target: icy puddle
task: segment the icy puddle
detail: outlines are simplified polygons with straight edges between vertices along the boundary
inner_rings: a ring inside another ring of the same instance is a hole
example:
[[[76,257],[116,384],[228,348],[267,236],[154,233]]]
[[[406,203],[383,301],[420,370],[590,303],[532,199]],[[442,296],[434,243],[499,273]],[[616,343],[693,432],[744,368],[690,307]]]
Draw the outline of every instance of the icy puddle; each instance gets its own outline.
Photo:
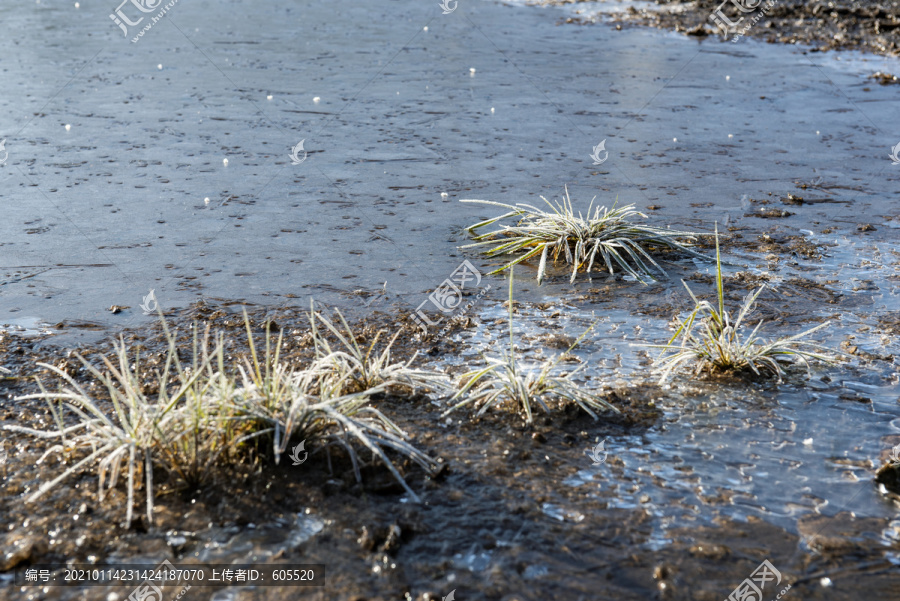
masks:
[[[823,288],[841,296],[838,305],[811,303],[818,296],[795,297],[795,309],[811,308],[803,319],[831,318],[834,326],[813,334],[813,338],[833,348],[849,348],[843,341],[888,360],[861,362],[858,356],[847,355],[847,362],[833,366],[814,365],[808,380],[802,366],[792,371],[783,384],[694,380],[683,372],[664,386],[667,392],[657,404],[663,415],[656,425],[638,435],[610,436],[585,449],[583,465],[559,482],[607,503],[610,508],[645,511],[652,517],[653,531],[646,544],[657,550],[669,543],[668,529],[714,524],[723,517],[740,522],[757,517],[792,532],[798,532],[798,519],[809,514],[834,515],[847,510],[859,517],[895,518],[896,510],[872,481],[874,470],[884,462],[892,445],[900,443],[900,376],[887,354],[896,351],[896,342],[874,323],[896,305],[899,246],[889,243],[872,244],[848,238],[810,235],[812,242],[826,245],[821,262],[793,258],[773,273],[751,264],[725,266],[725,280],[740,270],[769,278],[769,291],[760,299],[775,298],[790,312],[792,292],[802,291],[795,282],[822,280]],[[603,307],[590,312],[551,298],[541,305],[521,304],[514,315],[514,340],[521,366],[533,369],[546,358],[560,354],[593,323],[595,327],[573,353],[579,361],[561,361],[558,370],[567,371],[584,362],[582,382],[593,389],[628,388],[657,380],[649,373],[649,358],[660,352],[639,345],[665,343],[673,333],[666,319],[639,314],[655,302],[681,294],[686,308],[687,293],[671,282],[650,290],[649,298],[632,305],[638,312]],[[507,308],[496,304],[481,311],[479,324],[457,337],[465,351],[443,363],[453,372],[479,367],[482,353],[493,356],[509,348]],[[543,513],[553,519],[576,523],[585,518],[578,506],[544,503]],[[900,540],[900,520],[896,519],[883,531],[863,535],[890,546]],[[791,316],[783,314],[767,330],[784,334],[782,327],[810,328],[814,323],[784,326]],[[843,301],[855,306],[863,295],[866,312],[842,310]],[[740,253],[733,263],[760,259],[748,253]]]

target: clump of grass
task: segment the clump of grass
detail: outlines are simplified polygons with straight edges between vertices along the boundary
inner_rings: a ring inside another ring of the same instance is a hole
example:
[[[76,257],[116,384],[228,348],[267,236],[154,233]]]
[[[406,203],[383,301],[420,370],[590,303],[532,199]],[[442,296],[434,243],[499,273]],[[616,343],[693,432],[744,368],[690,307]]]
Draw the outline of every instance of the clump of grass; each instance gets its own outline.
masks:
[[[449,390],[444,374],[411,368],[412,364],[418,355],[418,350],[405,362],[392,362],[391,349],[400,332],[395,333],[381,351],[377,352],[377,345],[383,331],[377,333],[367,349],[361,347],[340,311],[335,310],[343,330],[339,329],[333,322],[312,308],[309,316],[317,359],[317,367],[337,381],[346,383],[340,388],[347,393],[370,389],[377,386],[387,389],[404,389],[414,393],[419,389],[443,393]],[[317,326],[317,320],[336,337],[342,348],[334,349],[324,334]]]
[[[488,367],[463,374],[461,380],[466,382],[450,400],[452,402],[465,396],[465,398],[445,411],[442,417],[457,409],[470,404],[480,407],[476,415],[482,415],[493,406],[509,402],[524,410],[527,424],[533,423],[533,405],[540,405],[545,412],[550,412],[543,398],[548,397],[574,402],[596,420],[598,411],[611,410],[618,413],[618,409],[603,399],[586,391],[572,380],[581,367],[561,376],[551,375],[563,356],[570,351],[589,333],[593,326],[586,331],[561,355],[554,360],[546,360],[538,370],[524,370],[516,360],[513,339],[513,268],[509,271],[509,315],[510,347],[508,353],[501,351],[500,358],[484,357]]]
[[[354,369],[334,370],[333,358],[330,353],[319,358],[304,370],[290,370],[278,360],[282,337],[280,333],[273,353],[270,332],[266,330],[266,351],[264,360],[260,363],[249,327],[246,319],[252,361],[239,368],[242,383],[234,402],[240,416],[251,419],[254,423],[254,436],[272,436],[274,461],[277,465],[290,440],[303,439],[312,443],[319,442],[324,449],[336,445],[344,448],[350,456],[357,480],[361,480],[360,459],[352,443],[360,444],[382,462],[414,500],[420,499],[407,484],[385,452],[389,448],[408,458],[430,472],[436,467],[433,459],[407,442],[405,433],[380,411],[368,405],[372,396],[383,393],[393,381],[387,380],[347,393],[348,381],[359,377]],[[399,371],[395,364],[381,364],[389,374]],[[355,336],[341,316],[349,338],[355,341]],[[314,332],[316,314],[310,313],[310,322]]]
[[[147,523],[152,523],[154,469],[163,469],[186,485],[199,486],[219,466],[250,457],[258,447],[255,441],[270,441],[273,459],[277,465],[290,440],[305,440],[326,449],[336,445],[348,450],[357,479],[361,479],[359,446],[371,452],[373,457],[384,464],[414,500],[418,500],[386,452],[393,451],[432,471],[436,462],[412,445],[399,427],[369,403],[373,395],[381,394],[394,380],[386,379],[375,386],[354,381],[355,392],[345,392],[356,374],[354,370],[335,371],[332,364],[345,358],[327,353],[305,368],[292,370],[280,360],[281,334],[274,345],[267,329],[265,355],[259,357],[245,313],[250,358],[227,369],[221,334],[210,352],[209,331],[200,343],[195,331],[193,360],[189,366],[180,363],[176,342],[163,323],[169,345],[163,369],[155,373],[155,397],[146,393],[140,357],[136,352],[132,361],[123,340],[116,343],[116,361],[105,358],[100,369],[78,355],[85,368],[108,392],[112,406],[111,412],[69,375],[52,365],[38,363],[62,378],[64,385],[57,392],[48,392],[39,380],[41,392],[16,399],[46,399],[56,424],[56,430],[44,431],[9,424],[3,428],[58,442],[46,451],[38,462],[57,452],[75,461],[60,474],[43,484],[27,500],[33,503],[72,474],[93,467],[99,476],[99,500],[117,484],[120,473],[127,469],[127,524],[132,523],[135,489],[144,481]],[[378,365],[389,374],[404,374],[386,360]]]
[[[131,524],[136,478],[146,482],[148,520],[152,520],[153,463],[177,461],[186,449],[182,445],[190,434],[189,423],[197,426],[209,416],[208,406],[198,408],[194,403],[213,382],[209,378],[206,384],[198,386],[208,364],[193,370],[183,370],[178,361],[174,339],[169,335],[169,347],[162,373],[157,372],[158,392],[155,398],[147,394],[141,380],[140,356],[136,353],[132,364],[123,340],[115,342],[116,363],[103,357],[104,372],[81,356],[76,355],[89,373],[107,389],[113,408],[111,415],[68,374],[55,366],[43,363],[36,364],[53,372],[67,384],[57,392],[48,392],[39,379],[40,393],[18,397],[17,400],[43,399],[47,401],[57,427],[57,431],[40,431],[8,424],[5,429],[27,433],[43,439],[59,439],[59,443],[50,447],[37,462],[41,463],[50,455],[56,453],[70,456],[81,450],[90,450],[88,455],[75,462],[53,479],[44,483],[27,500],[34,502],[69,476],[85,467],[95,466],[99,478],[98,497],[102,503],[106,492],[116,486],[123,466],[127,468],[127,488],[128,494],[126,524]],[[203,452],[215,452],[208,431],[203,431],[203,444],[193,447],[193,459],[198,460]],[[67,407],[76,423],[66,426],[63,413]],[[193,421],[184,414],[192,410]]]
[[[748,370],[757,375],[775,376],[780,381],[784,372],[782,363],[789,358],[799,360],[809,368],[809,360],[817,360],[829,363],[835,362],[835,357],[818,351],[835,352],[819,344],[801,339],[829,325],[824,323],[795,335],[779,338],[769,342],[758,336],[763,320],[748,334],[744,336],[745,322],[764,286],[745,297],[735,318],[726,310],[717,228],[716,231],[716,271],[717,304],[699,300],[684,282],[685,287],[694,303],[694,308],[684,321],[676,316],[677,329],[667,345],[653,345],[652,348],[662,349],[663,353],[656,361],[656,367],[662,371],[660,383],[664,383],[676,369],[685,364],[693,363],[695,376],[705,372],[734,372]]]
[[[490,274],[498,273],[533,257],[540,256],[537,277],[539,285],[544,278],[548,257],[555,262],[561,258],[573,266],[570,282],[574,282],[578,271],[583,268],[588,274],[596,263],[603,264],[612,275],[616,266],[626,273],[641,281],[654,278],[654,272],[665,274],[664,270],[649,253],[653,247],[663,247],[685,252],[700,258],[707,258],[689,247],[698,234],[658,227],[634,221],[635,217],[647,218],[631,205],[616,207],[594,206],[592,200],[585,217],[579,211],[576,215],[566,188],[564,201],[552,203],[541,196],[551,210],[547,211],[524,203],[512,205],[490,201],[467,199],[460,202],[479,203],[511,209],[502,215],[467,227],[476,242],[462,248],[494,246],[484,251],[487,256],[521,255]],[[476,230],[510,217],[517,217],[518,221],[514,226],[501,225],[498,229],[475,236]]]

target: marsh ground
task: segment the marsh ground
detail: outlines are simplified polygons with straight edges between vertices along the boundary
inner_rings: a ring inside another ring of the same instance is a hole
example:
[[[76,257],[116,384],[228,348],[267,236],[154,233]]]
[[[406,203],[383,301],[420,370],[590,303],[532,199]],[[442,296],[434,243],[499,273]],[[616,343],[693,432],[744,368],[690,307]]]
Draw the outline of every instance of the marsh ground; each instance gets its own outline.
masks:
[[[644,25],[673,30],[699,37],[718,36],[731,39],[736,33],[775,43],[808,45],[814,52],[834,50],[860,50],[874,54],[896,56],[900,50],[900,5],[897,1],[859,0],[837,3],[825,1],[779,0],[731,2],[727,0],[660,0],[653,2],[626,2],[615,0],[586,1],[568,0],[526,0],[526,3],[569,7],[574,13],[570,22],[589,23],[606,18],[620,25]],[[710,15],[721,9],[724,19],[711,19]]]

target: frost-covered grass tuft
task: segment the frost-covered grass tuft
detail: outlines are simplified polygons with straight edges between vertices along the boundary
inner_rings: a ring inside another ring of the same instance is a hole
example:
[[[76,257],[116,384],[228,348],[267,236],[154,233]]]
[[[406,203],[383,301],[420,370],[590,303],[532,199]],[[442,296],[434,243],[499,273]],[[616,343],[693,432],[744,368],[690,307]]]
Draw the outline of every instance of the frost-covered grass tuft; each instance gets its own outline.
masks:
[[[745,322],[764,286],[746,296],[735,318],[726,310],[717,230],[716,233],[716,267],[717,304],[699,300],[685,283],[685,287],[694,303],[694,308],[685,320],[675,317],[677,327],[675,333],[666,345],[652,345],[664,352],[656,361],[656,367],[662,372],[660,383],[665,382],[677,368],[693,363],[695,375],[705,372],[721,372],[749,370],[758,375],[764,374],[774,376],[780,380],[783,374],[782,361],[795,358],[809,367],[809,359],[832,363],[837,359],[828,353],[833,351],[819,344],[801,339],[829,325],[824,323],[803,332],[768,342],[759,335],[761,320],[749,334],[745,334]]]
[[[565,201],[552,203],[541,197],[551,210],[543,210],[528,204],[520,203],[513,205],[484,200],[467,199],[460,202],[486,204],[510,210],[497,217],[474,224],[467,229],[474,235],[478,229],[508,218],[519,218],[515,225],[501,225],[498,229],[474,236],[475,243],[462,248],[493,246],[482,251],[489,257],[515,255],[519,257],[491,273],[498,273],[532,257],[539,257],[537,279],[540,285],[545,275],[548,258],[555,262],[561,258],[572,266],[571,283],[575,280],[578,270],[583,269],[589,273],[596,263],[604,265],[611,275],[616,267],[639,280],[653,279],[655,273],[666,274],[664,270],[651,255],[653,247],[664,247],[684,252],[703,259],[708,258],[689,247],[698,234],[654,226],[636,221],[635,217],[648,218],[631,205],[616,207],[594,206],[592,200],[585,217],[579,211],[576,215],[566,188]]]
[[[389,386],[408,384],[412,386],[439,381],[438,376],[410,370],[407,364],[392,364],[387,351],[373,359],[353,353],[325,351],[306,368],[294,369],[280,360],[281,334],[275,343],[267,330],[264,356],[259,355],[245,314],[250,358],[227,366],[221,336],[211,345],[208,329],[200,342],[195,331],[192,363],[185,366],[180,360],[175,340],[163,323],[168,342],[164,368],[152,375],[152,385],[147,387],[145,370],[136,351],[132,357],[123,341],[116,342],[115,360],[104,358],[100,367],[78,356],[88,373],[107,390],[112,407],[88,392],[70,375],[51,365],[38,363],[62,379],[62,388],[49,393],[39,381],[41,392],[18,398],[47,400],[57,428],[48,432],[8,424],[5,429],[26,433],[42,439],[57,441],[41,456],[40,463],[52,454],[61,454],[73,463],[43,484],[27,500],[32,503],[79,470],[94,469],[98,477],[100,501],[117,485],[120,475],[127,472],[127,525],[132,522],[135,491],[144,483],[147,523],[152,523],[154,474],[161,470],[186,486],[200,486],[218,468],[255,454],[261,442],[270,444],[273,461],[277,464],[291,441],[305,441],[320,448],[343,447],[349,454],[358,480],[361,476],[359,450],[365,449],[388,469],[414,500],[418,499],[387,454],[394,451],[432,472],[436,462],[410,444],[404,432],[370,402],[372,396],[383,393]],[[353,335],[347,326],[346,342],[354,348]],[[316,317],[310,316],[314,330]]]
[[[554,360],[547,359],[537,370],[524,370],[516,359],[513,342],[513,269],[509,271],[509,313],[510,347],[508,352],[501,352],[500,358],[484,357],[488,367],[463,374],[462,379],[465,383],[450,400],[463,399],[444,412],[444,416],[457,409],[470,404],[481,407],[476,415],[483,415],[489,408],[503,403],[510,402],[525,412],[527,424],[533,423],[533,407],[539,404],[545,411],[550,412],[543,398],[552,398],[574,402],[596,420],[598,411],[610,410],[618,412],[615,407],[603,399],[590,393],[573,381],[578,369],[563,375],[552,375],[564,354]],[[589,332],[590,328],[565,351],[570,352]]]

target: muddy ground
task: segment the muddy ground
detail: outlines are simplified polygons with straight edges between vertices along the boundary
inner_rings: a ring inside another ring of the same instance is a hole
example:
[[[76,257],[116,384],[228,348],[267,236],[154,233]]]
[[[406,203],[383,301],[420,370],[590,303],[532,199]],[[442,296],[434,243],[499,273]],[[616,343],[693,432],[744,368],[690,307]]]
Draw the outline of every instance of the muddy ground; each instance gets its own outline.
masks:
[[[5,570],[34,563],[103,563],[116,558],[155,563],[166,557],[181,566],[193,561],[255,559],[269,562],[325,564],[323,588],[194,588],[192,595],[210,595],[210,599],[440,599],[454,589],[458,599],[721,599],[757,567],[763,556],[780,570],[792,596],[805,599],[890,599],[900,582],[892,556],[900,546],[873,544],[871,533],[892,528],[888,519],[856,518],[850,509],[833,515],[801,515],[794,533],[755,518],[735,521],[726,508],[736,500],[725,484],[701,493],[702,505],[694,510],[714,515],[714,525],[672,525],[667,545],[655,545],[649,494],[635,507],[620,507],[608,493],[594,494],[592,487],[559,487],[559,480],[577,475],[586,453],[600,438],[640,437],[665,425],[659,405],[674,393],[653,383],[610,388],[603,394],[624,413],[596,422],[574,407],[556,407],[529,427],[509,408],[472,420],[467,414],[447,422],[440,418],[442,404],[421,395],[413,398],[389,397],[374,402],[443,466],[436,475],[402,464],[407,480],[423,498],[423,504],[410,503],[388,472],[377,465],[364,468],[364,482],[355,482],[348,460],[332,456],[332,468],[315,452],[303,469],[239,464],[215,471],[202,491],[178,488],[159,475],[154,525],[139,517],[130,529],[123,528],[125,494],[120,488],[101,505],[96,498],[96,480],[89,473],[68,482],[36,505],[21,503],[22,494],[33,489],[60,460],[53,456],[36,470],[32,467],[44,445],[15,433],[4,433],[4,448],[8,451],[0,500]],[[227,332],[229,357],[248,354],[241,310],[247,308],[259,343],[267,327],[285,332],[284,360],[300,364],[311,356],[307,319],[302,308],[271,309],[235,304],[199,303],[165,317],[185,348],[189,348],[192,325]],[[38,374],[52,388],[55,379],[46,370],[33,369],[38,360],[60,367],[78,380],[88,382],[72,350],[83,354],[94,363],[112,350],[108,344],[57,348],[50,340],[3,335],[0,362],[17,376],[0,381],[7,398],[36,390],[29,378]],[[444,338],[423,335],[407,316],[390,309],[376,311],[354,325],[360,343],[366,345],[380,328],[402,331],[395,349],[398,360],[425,349],[419,362],[431,365],[459,356],[461,336],[484,325],[477,314],[455,326]],[[802,279],[786,283],[794,293],[763,295],[760,317],[797,323],[808,322],[797,313],[842,302],[841,295]],[[609,277],[604,288],[620,299],[631,297],[638,312],[650,315],[685,308],[682,301],[670,308],[659,305],[672,283],[636,290],[633,283]],[[53,420],[40,400],[4,404],[2,422],[47,429]],[[165,350],[159,326],[125,331],[123,339],[147,358]],[[113,591],[97,587],[72,597],[73,589],[48,589],[50,593],[36,597],[5,587],[2,598],[99,598]],[[774,390],[774,384],[751,379],[694,381],[694,395],[722,386]],[[739,271],[728,279],[729,300],[737,300],[760,283],[760,279]],[[554,343],[552,329],[524,337],[521,350],[567,346]],[[698,273],[689,280],[700,295],[712,292],[712,280]],[[893,362],[893,357],[867,357],[854,369]],[[628,481],[627,466],[610,456],[609,468]],[[761,249],[780,257],[791,256],[786,247]],[[700,491],[689,463],[680,468]],[[541,308],[518,303],[517,316]]]
[[[765,9],[764,14],[744,35],[774,43],[799,44],[811,46],[813,51],[844,50],[860,50],[874,54],[895,56],[900,54],[900,1],[848,1],[844,2],[788,0],[732,3],[719,0],[657,0],[653,2],[624,3],[613,0],[602,2],[571,0],[541,0],[540,4],[566,6],[577,10],[582,6],[592,13],[598,8],[604,16],[622,25],[637,24],[675,30],[696,37],[718,36],[733,40],[736,31],[743,31],[751,21]],[[723,14],[737,26],[727,31],[710,19],[710,15],[724,4]],[[570,22],[588,23],[598,20],[597,15],[569,17]],[[887,74],[878,81],[884,84],[898,84],[895,74]],[[737,4],[748,7],[745,13],[737,9]],[[737,22],[743,16],[743,22]]]

